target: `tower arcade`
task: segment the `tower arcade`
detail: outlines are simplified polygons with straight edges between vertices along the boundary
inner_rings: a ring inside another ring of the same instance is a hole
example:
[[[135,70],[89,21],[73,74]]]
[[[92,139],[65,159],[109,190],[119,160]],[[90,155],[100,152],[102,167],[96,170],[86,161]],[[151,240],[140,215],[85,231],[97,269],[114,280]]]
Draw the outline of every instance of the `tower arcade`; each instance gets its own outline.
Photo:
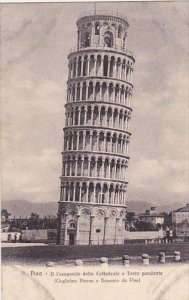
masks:
[[[78,36],[77,46],[71,50],[68,56],[68,62],[67,101],[65,105],[65,112],[66,118],[64,132],[64,147],[62,155],[61,191],[58,212],[58,243],[66,245],[71,244],[120,244],[124,242],[124,236],[126,205],[127,175],[127,170],[129,158],[128,149],[131,134],[129,128],[131,116],[132,78],[134,59],[132,52],[127,49],[127,33],[129,25],[127,20],[123,15],[102,11],[86,12],[77,20]]]

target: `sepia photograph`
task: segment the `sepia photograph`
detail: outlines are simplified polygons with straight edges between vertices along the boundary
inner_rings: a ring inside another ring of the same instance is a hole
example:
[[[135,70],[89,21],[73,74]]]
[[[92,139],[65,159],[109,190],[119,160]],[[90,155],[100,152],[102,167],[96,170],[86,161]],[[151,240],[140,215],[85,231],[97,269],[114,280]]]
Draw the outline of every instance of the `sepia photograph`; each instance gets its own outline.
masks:
[[[1,256],[2,300],[41,299],[48,300],[87,299],[112,300],[125,298],[131,300],[189,300],[189,95],[188,84],[189,80],[188,53],[189,46],[188,25],[189,6],[187,1],[88,1],[84,2],[29,2],[1,3],[0,11],[1,15],[1,155]]]

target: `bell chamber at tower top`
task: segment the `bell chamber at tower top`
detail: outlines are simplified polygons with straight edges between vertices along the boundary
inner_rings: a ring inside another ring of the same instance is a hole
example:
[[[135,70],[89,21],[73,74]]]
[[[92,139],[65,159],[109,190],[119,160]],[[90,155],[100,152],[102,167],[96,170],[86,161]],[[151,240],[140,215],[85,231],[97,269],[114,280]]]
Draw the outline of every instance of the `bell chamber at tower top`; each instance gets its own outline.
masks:
[[[115,13],[111,12],[97,11],[92,12],[87,12],[80,16],[77,22],[78,31],[78,39],[77,50],[84,48],[110,48],[115,49],[118,51],[128,52],[128,54],[132,56],[132,52],[127,50],[127,32],[129,25],[125,17],[120,14]]]

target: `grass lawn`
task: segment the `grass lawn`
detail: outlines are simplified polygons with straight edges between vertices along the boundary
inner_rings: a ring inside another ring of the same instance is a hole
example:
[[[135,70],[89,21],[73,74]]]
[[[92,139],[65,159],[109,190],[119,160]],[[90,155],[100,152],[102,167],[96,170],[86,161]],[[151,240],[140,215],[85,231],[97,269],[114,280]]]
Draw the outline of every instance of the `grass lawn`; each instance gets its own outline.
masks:
[[[109,258],[111,263],[115,263],[116,260],[121,262],[122,255],[129,255],[131,258],[131,262],[141,261],[141,254],[145,253],[149,254],[151,258],[151,262],[154,263],[158,261],[157,257],[159,252],[163,251],[167,257],[166,260],[168,262],[173,260],[174,251],[181,251],[181,258],[183,262],[189,262],[189,242],[181,243],[165,244],[144,244],[140,243],[120,245],[97,245],[65,246],[54,245],[40,246],[33,246],[2,248],[2,263],[7,264],[11,263],[15,263],[36,264],[44,264],[48,261],[52,261],[58,264],[63,264],[71,262],[75,259],[79,258],[84,260],[89,263],[93,262],[99,258],[105,256]]]

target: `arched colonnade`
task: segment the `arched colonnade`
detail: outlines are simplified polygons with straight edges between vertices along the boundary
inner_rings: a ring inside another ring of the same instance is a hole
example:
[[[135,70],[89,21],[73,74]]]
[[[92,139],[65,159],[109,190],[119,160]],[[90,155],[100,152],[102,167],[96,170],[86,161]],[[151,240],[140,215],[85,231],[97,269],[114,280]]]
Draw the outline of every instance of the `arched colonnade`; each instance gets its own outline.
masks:
[[[78,129],[64,129],[64,151],[75,151],[73,150],[79,151],[79,150],[100,152],[109,153],[119,154],[123,155],[128,153],[128,146],[130,138],[130,134],[126,133],[121,133],[113,131],[105,130],[86,130]]]
[[[88,81],[83,81],[79,82],[71,81],[68,82],[67,99],[67,103],[71,102],[82,101],[102,101],[111,102],[113,103],[125,105],[125,106],[130,107],[131,103],[132,92],[132,88],[130,85],[121,83],[120,82],[112,81],[86,80]]]
[[[70,54],[68,58],[69,58],[69,62],[68,66],[69,70],[68,79],[72,79],[76,77],[91,76],[99,77],[103,76],[115,78],[130,82],[132,82],[133,63],[134,63],[133,59],[124,55],[100,54],[94,53],[96,54],[85,54],[85,51],[82,55],[79,53],[75,54]]]
[[[91,177],[93,178],[98,177],[108,179],[113,179],[122,181],[126,181],[127,175],[128,159],[124,158],[120,158],[107,156],[97,155],[83,155],[79,154],[75,155],[68,155],[64,154],[63,161],[62,176],[69,177],[71,176],[74,177],[80,176],[85,177]]]
[[[76,105],[66,106],[66,120],[65,124],[67,127],[72,126],[88,125],[89,126],[99,126],[104,127],[115,128],[126,131],[129,131],[129,121],[131,117],[131,111],[132,110],[121,107],[117,107],[115,108],[107,104],[105,105],[97,105],[87,104],[89,105],[84,105],[80,106]]]
[[[118,183],[118,184],[103,182],[92,182],[72,181],[68,180],[70,181],[64,181],[61,185],[61,190],[60,201],[73,202],[79,202],[104,204],[121,205],[125,205],[125,198],[126,188],[127,188],[126,184]]]

